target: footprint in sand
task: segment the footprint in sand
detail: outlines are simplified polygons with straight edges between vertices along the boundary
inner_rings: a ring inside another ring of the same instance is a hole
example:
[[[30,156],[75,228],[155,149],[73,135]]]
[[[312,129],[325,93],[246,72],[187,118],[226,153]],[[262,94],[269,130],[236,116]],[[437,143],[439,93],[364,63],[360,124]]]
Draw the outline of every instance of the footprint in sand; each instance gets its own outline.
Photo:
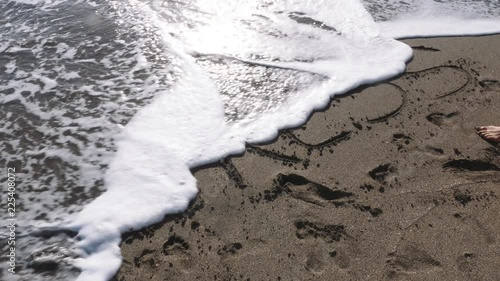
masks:
[[[426,116],[426,120],[437,126],[441,127],[444,126],[451,126],[457,124],[459,120],[460,115],[458,112],[454,112],[447,114],[436,112],[438,113],[432,113]]]
[[[394,133],[391,142],[394,143],[397,147],[398,151],[400,151],[402,150],[409,145],[413,140],[411,137],[403,133]]]
[[[323,261],[319,255],[317,254],[311,254],[306,258],[305,265],[305,269],[310,272],[317,275],[322,274],[325,265]]]
[[[306,238],[320,239],[328,243],[339,242],[344,237],[346,237],[345,226],[340,224],[325,224],[318,222],[313,222],[306,220],[299,220],[294,223],[296,230],[296,237],[299,239],[308,239]]]
[[[391,279],[395,278],[402,274],[409,272],[428,271],[441,267],[441,262],[435,259],[429,254],[425,251],[419,248],[413,244],[407,244],[400,247],[395,253],[389,254],[387,262],[388,268],[386,275]]]
[[[145,249],[144,249],[140,255],[136,257],[134,257],[134,265],[138,268],[139,268],[144,264],[149,265],[153,265],[156,263],[155,260],[154,255],[156,252],[155,250]]]
[[[397,173],[397,168],[394,166],[390,164],[381,164],[370,171],[369,170],[368,175],[374,180],[380,183],[384,184],[392,181],[395,176]]]
[[[175,234],[170,236],[168,240],[163,244],[162,249],[162,253],[164,257],[163,260],[166,258],[169,262],[169,266],[179,268],[182,270],[194,266],[192,257],[189,252],[190,246],[188,242],[181,237]]]
[[[304,177],[296,174],[278,174],[274,180],[273,188],[266,190],[261,194],[257,196],[251,197],[251,202],[271,202],[286,194],[294,198],[304,202],[324,207],[330,206],[333,204],[335,206],[341,206],[345,204],[347,199],[355,195],[354,194],[346,191],[331,188],[321,184],[311,181]]]
[[[310,203],[322,206],[326,206],[327,204],[332,203],[335,205],[341,205],[345,202],[341,200],[354,196],[352,193],[343,191],[338,189],[334,189],[309,180],[302,176],[294,174],[279,174],[275,181],[276,185],[282,188],[291,196],[297,199]]]
[[[495,241],[495,237],[493,234],[485,225],[475,218],[466,215],[460,214],[456,214],[455,218],[459,219],[461,222],[467,224],[468,228],[472,230],[476,233],[477,233],[477,237],[478,239],[483,241],[487,244],[490,245],[495,244],[496,240]],[[478,243],[480,242],[479,240]]]
[[[243,244],[237,242],[235,243],[231,243],[224,246],[223,247],[223,248],[218,250],[217,253],[218,255],[223,256],[231,256],[236,254],[243,248]]]
[[[428,155],[433,156],[438,158],[442,158],[445,157],[445,152],[443,149],[429,145],[425,145],[423,152],[427,154]]]
[[[187,250],[189,250],[189,244],[182,238],[176,235],[171,235],[168,240],[163,244],[162,249],[163,254],[167,256],[170,255],[187,255]]]

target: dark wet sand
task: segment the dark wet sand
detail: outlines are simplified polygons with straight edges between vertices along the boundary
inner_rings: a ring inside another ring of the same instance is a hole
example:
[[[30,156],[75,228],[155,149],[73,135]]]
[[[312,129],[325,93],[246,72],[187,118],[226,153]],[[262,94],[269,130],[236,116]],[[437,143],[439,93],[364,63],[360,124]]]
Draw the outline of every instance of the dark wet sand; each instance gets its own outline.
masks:
[[[276,141],[270,144],[249,146],[244,155],[224,159],[214,166],[196,171],[200,193],[196,200],[185,214],[170,216],[161,223],[137,232],[125,234],[121,249],[125,260],[115,280],[340,280],[500,280],[500,146],[484,141],[475,134],[474,126],[500,123],[500,36],[482,37],[419,39],[405,41],[415,48],[414,60],[408,65],[408,72],[394,80],[353,92],[346,96],[335,98],[327,109],[315,113],[303,127],[282,132]]]

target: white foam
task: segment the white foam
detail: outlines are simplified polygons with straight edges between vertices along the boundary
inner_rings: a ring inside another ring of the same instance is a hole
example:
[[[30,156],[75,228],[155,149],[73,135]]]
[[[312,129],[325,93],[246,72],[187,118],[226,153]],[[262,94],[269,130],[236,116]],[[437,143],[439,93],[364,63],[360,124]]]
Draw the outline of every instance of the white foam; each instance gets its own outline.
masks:
[[[483,0],[479,1],[461,0],[436,1],[432,0],[410,0],[402,1],[392,0],[382,1],[364,0],[367,6],[379,20],[383,34],[395,38],[450,36],[481,35],[500,33],[500,1],[495,1]]]
[[[64,0],[11,0],[11,1],[23,4],[34,5],[40,5],[43,9],[47,9],[51,7],[57,6],[57,5],[62,3],[66,1]]]
[[[5,69],[6,67],[5,73],[10,74],[14,72],[16,68],[16,65],[15,60],[13,60],[11,61],[5,65]]]
[[[380,23],[383,33],[394,38],[430,37],[445,36],[483,35],[500,33],[500,19],[466,19],[454,17],[440,17],[438,18],[430,17],[428,18],[409,18]]]

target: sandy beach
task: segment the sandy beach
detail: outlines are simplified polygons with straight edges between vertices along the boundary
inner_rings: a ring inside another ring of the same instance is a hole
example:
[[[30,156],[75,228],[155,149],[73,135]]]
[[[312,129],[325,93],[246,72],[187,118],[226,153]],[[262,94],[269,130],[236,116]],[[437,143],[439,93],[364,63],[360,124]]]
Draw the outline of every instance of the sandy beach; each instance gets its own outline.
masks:
[[[333,99],[328,107],[312,115],[307,123],[299,128],[283,130],[277,139],[267,144],[249,145],[243,155],[233,156],[194,171],[200,193],[185,213],[166,217],[163,222],[139,231],[125,234],[121,247],[124,261],[114,280],[122,281],[143,280],[432,280],[500,280],[500,146],[482,140],[476,133],[474,127],[482,125],[500,124],[500,36],[492,36],[403,40],[414,48],[414,57],[404,74],[392,80],[359,89]]]

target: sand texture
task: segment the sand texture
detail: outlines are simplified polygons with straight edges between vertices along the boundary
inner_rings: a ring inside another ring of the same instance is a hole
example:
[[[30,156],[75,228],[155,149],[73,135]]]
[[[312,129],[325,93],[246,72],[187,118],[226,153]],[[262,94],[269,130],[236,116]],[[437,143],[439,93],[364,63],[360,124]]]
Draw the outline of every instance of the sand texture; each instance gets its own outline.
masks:
[[[314,113],[306,124],[299,128],[282,131],[274,142],[262,145],[249,145],[244,155],[231,157],[195,172],[200,194],[184,214],[169,216],[162,222],[143,230],[126,234],[121,246],[124,262],[115,279],[121,281],[148,280],[456,280],[500,280],[500,147],[477,136],[474,129],[478,125],[500,124],[500,36],[478,37],[421,39],[406,40],[415,50],[414,58],[405,74],[393,80],[354,91],[344,96],[335,98],[324,111]]]

